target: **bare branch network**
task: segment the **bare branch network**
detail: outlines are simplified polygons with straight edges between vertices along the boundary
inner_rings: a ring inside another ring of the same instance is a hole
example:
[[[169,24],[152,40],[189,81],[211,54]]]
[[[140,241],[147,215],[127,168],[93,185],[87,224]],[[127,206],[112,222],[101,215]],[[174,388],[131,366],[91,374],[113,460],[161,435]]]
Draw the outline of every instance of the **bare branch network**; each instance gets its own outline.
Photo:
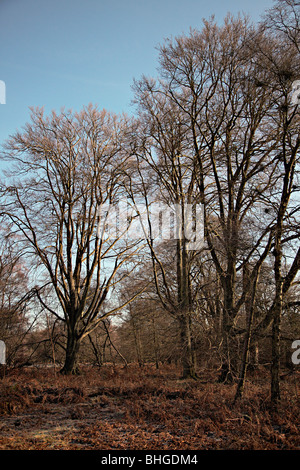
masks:
[[[299,334],[299,304],[300,232],[299,228],[300,70],[299,1],[285,0],[276,3],[256,26],[247,18],[228,15],[221,26],[213,18],[203,21],[202,28],[165,41],[159,48],[159,76],[136,79],[133,85],[135,116],[115,115],[90,104],[78,112],[63,109],[46,116],[42,108],[32,108],[30,122],[6,141],[0,156],[9,163],[9,170],[1,184],[1,212],[4,240],[11,240],[11,246],[3,245],[3,261],[7,252],[16,272],[22,260],[22,296],[15,296],[20,318],[23,314],[18,303],[27,290],[27,303],[47,314],[47,332],[51,331],[52,351],[56,353],[55,333],[63,331],[65,336],[57,341],[64,350],[63,373],[78,372],[81,347],[88,342],[99,359],[105,347],[97,349],[97,333],[105,324],[105,344],[114,344],[119,358],[134,357],[142,364],[147,351],[158,365],[161,357],[180,362],[183,376],[197,378],[197,363],[213,351],[222,382],[237,382],[236,400],[242,396],[249,363],[259,363],[258,352],[263,350],[270,365],[271,396],[274,403],[280,399],[280,369],[287,337],[290,342],[288,354],[292,356],[291,345]],[[12,311],[12,280],[3,269],[3,311]],[[121,319],[116,333],[109,322],[111,316]]]

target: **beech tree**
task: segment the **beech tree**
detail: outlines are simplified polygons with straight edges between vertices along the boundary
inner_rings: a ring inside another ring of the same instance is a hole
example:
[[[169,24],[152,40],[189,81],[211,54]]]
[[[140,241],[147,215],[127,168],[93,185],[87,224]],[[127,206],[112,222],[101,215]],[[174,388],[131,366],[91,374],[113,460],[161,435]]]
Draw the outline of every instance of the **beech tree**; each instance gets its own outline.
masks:
[[[266,71],[258,68],[255,63],[253,50],[248,45],[254,34],[259,41],[264,40],[246,20],[228,17],[221,28],[212,20],[204,22],[202,31],[191,31],[189,36],[182,36],[166,42],[160,49],[161,94],[180,115],[184,130],[185,142],[189,142],[190,170],[196,168],[194,180],[197,186],[197,200],[202,204],[204,211],[204,231],[206,246],[214,263],[223,293],[222,309],[222,341],[224,364],[224,380],[233,380],[232,371],[236,369],[236,353],[234,349],[235,327],[245,305],[245,301],[254,279],[258,279],[260,267],[269,253],[272,238],[270,224],[261,210],[259,222],[254,224],[256,214],[262,202],[259,194],[267,194],[270,189],[275,164],[272,155],[277,139],[276,131],[271,127],[269,109],[272,98],[270,90],[258,87],[257,83],[265,78]],[[242,273],[245,265],[252,267],[248,283],[242,283]],[[251,237],[244,237],[251,223],[253,227]]]
[[[261,325],[264,329],[271,324],[272,330],[271,398],[275,405],[280,399],[280,388],[281,324],[284,302],[297,277],[300,266],[299,227],[299,161],[300,136],[299,129],[300,120],[299,113],[300,104],[299,96],[295,94],[294,87],[300,76],[300,33],[299,29],[300,19],[300,2],[293,0],[284,0],[276,3],[266,14],[260,27],[269,33],[269,48],[259,49],[258,54],[259,59],[270,72],[271,81],[269,85],[273,90],[274,99],[273,110],[274,123],[277,129],[278,136],[277,155],[277,164],[280,178],[277,182],[278,194],[273,203],[276,208],[274,220],[274,275],[275,289],[273,303]],[[289,263],[285,262],[289,257]]]
[[[144,77],[135,83],[135,98],[139,114],[137,121],[138,132],[135,133],[135,144],[136,166],[135,171],[131,173],[128,185],[128,193],[134,204],[140,203],[143,208],[144,227],[153,269],[153,281],[158,299],[165,310],[178,322],[181,341],[180,345],[183,370],[183,377],[196,377],[194,360],[192,331],[193,299],[191,276],[192,261],[203,240],[199,227],[202,221],[198,219],[198,240],[194,241],[195,235],[197,197],[198,189],[196,182],[197,163],[190,148],[186,126],[180,109],[164,96],[164,91],[154,80]]]
[[[297,72],[295,49],[291,50],[262,28],[253,26],[244,18],[233,19],[229,14],[220,28],[213,20],[205,21],[202,31],[192,30],[189,35],[166,41],[160,48],[160,75],[158,80],[144,78],[135,84],[142,122],[148,123],[141,133],[147,146],[145,134],[150,137],[144,159],[154,172],[161,187],[165,186],[169,195],[180,201],[200,202],[204,210],[204,230],[206,247],[214,264],[222,292],[222,345],[223,355],[222,380],[232,380],[238,373],[237,337],[244,333],[245,344],[240,373],[240,386],[244,379],[253,330],[257,325],[256,293],[262,267],[270,261],[271,250],[283,235],[280,225],[290,197],[298,148],[295,115],[284,118],[292,82]],[[297,253],[290,272],[284,280],[287,290],[296,272],[298,257]],[[190,298],[191,284],[181,284],[186,298]],[[279,190],[285,173],[287,180],[282,189],[281,203],[275,188]],[[269,324],[267,318],[274,318],[274,307],[262,323]],[[184,175],[185,187],[178,184],[178,175]],[[246,317],[246,329],[240,327]],[[278,259],[274,271],[279,269]],[[291,157],[288,163],[286,151]],[[286,166],[282,172],[282,161]]]
[[[130,259],[131,265],[128,274],[134,270],[134,254],[139,249],[137,240],[131,243],[122,239],[123,233],[112,233],[99,229],[100,216],[99,209],[103,204],[116,204],[120,188],[119,179],[126,162],[120,143],[126,127],[126,120],[90,105],[79,112],[63,111],[59,114],[53,112],[47,117],[42,109],[32,109],[31,121],[25,127],[23,132],[18,132],[7,141],[2,155],[9,163],[11,169],[2,188],[2,213],[9,222],[11,230],[17,234],[20,252],[30,265],[35,265],[35,275],[31,283],[32,290],[45,310],[65,323],[67,330],[67,338],[65,362],[62,372],[69,374],[78,372],[78,352],[82,339],[93,331],[106,317],[118,313],[122,307],[116,297],[107,302],[109,292],[116,287],[121,269]]]

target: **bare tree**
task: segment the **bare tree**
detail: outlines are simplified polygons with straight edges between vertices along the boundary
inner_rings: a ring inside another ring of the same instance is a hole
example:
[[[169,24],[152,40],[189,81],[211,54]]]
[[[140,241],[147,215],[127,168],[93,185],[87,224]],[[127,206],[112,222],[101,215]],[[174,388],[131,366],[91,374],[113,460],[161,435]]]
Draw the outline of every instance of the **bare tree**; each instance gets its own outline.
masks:
[[[6,346],[6,360],[7,364],[11,365],[15,364],[26,339],[28,333],[35,322],[34,317],[30,320],[27,314],[28,300],[26,295],[28,287],[27,282],[28,271],[15,248],[16,239],[3,227],[0,234],[0,336],[1,340],[5,342]]]
[[[299,20],[300,2],[297,0],[277,0],[272,8],[266,11],[262,24],[263,27],[271,30],[277,35],[281,35],[284,40],[289,44],[291,44],[296,47],[297,51],[300,52],[300,24]]]
[[[166,43],[161,49],[160,64],[165,86],[165,94],[181,112],[189,134],[190,150],[197,164],[196,180],[204,210],[204,221],[205,239],[218,276],[223,293],[222,338],[224,362],[223,380],[232,379],[232,370],[236,357],[234,349],[234,331],[253,280],[259,273],[259,268],[269,253],[272,238],[271,225],[262,210],[264,203],[260,194],[269,194],[276,166],[272,154],[277,140],[276,131],[271,126],[269,112],[272,95],[270,89],[256,86],[265,79],[266,71],[256,66],[254,51],[248,46],[253,37],[259,42],[264,39],[245,19],[228,17],[221,28],[212,20],[205,22],[202,31],[191,31],[190,35],[177,38]],[[245,264],[251,266],[250,282],[243,286],[241,273]],[[251,226],[251,236],[245,236]]]
[[[137,240],[130,244],[122,239],[122,233],[99,230],[99,208],[106,204],[116,204],[119,193],[121,173],[126,161],[121,151],[120,139],[125,130],[126,120],[89,105],[80,112],[63,111],[59,115],[54,112],[47,118],[42,109],[32,109],[31,121],[22,132],[18,132],[7,141],[2,156],[14,167],[9,174],[10,178],[4,187],[1,212],[11,222],[11,230],[18,234],[20,251],[29,264],[36,263],[36,281],[32,281],[32,290],[38,298],[42,307],[67,325],[67,340],[65,362],[62,373],[76,373],[79,347],[83,338],[91,333],[105,318],[122,310],[117,298],[108,300],[108,293],[117,285],[122,266],[131,261],[130,273],[134,270],[134,255],[139,249]]]
[[[263,28],[250,25],[246,19],[228,17],[220,28],[213,20],[205,21],[202,31],[191,31],[189,36],[183,36],[167,41],[160,49],[160,81],[143,78],[136,86],[142,119],[148,126],[146,132],[152,139],[144,158],[170,194],[178,201],[176,194],[184,194],[187,200],[201,202],[204,209],[204,225],[206,245],[215,267],[222,291],[222,340],[223,355],[222,380],[232,380],[237,371],[237,352],[235,346],[237,334],[245,333],[245,347],[240,379],[242,385],[245,375],[247,359],[254,327],[257,323],[255,303],[256,290],[263,264],[269,261],[272,247],[278,238],[278,219],[280,212],[286,214],[287,194],[283,197],[281,210],[277,192],[283,179],[281,146],[289,149],[292,159],[285,169],[288,173],[288,188],[292,188],[295,160],[298,147],[295,124],[283,119],[292,80],[295,76],[295,52],[283,47],[280,39],[270,36]],[[290,272],[285,279],[284,285],[287,289],[295,274],[298,258],[297,254]],[[191,178],[183,191],[176,178],[178,174]],[[188,299],[190,293],[190,285],[182,283],[182,287]],[[238,326],[246,315],[248,320],[246,330]],[[271,314],[267,314],[264,323],[274,314],[274,308]],[[180,156],[180,171],[176,158]],[[246,282],[243,274],[247,270]],[[273,268],[278,271],[278,264]]]
[[[272,305],[263,323],[264,327],[272,321],[272,356],[271,379],[271,395],[274,405],[280,400],[280,332],[284,301],[295,279],[300,268],[299,225],[296,220],[299,215],[298,187],[299,173],[298,163],[300,143],[299,124],[299,100],[294,103],[292,99],[293,85],[300,76],[299,58],[300,48],[300,2],[293,0],[276,1],[276,4],[267,13],[261,25],[262,29],[267,30],[272,35],[269,39],[270,43],[276,43],[277,48],[263,51],[264,63],[271,73],[276,99],[274,104],[275,112],[274,116],[279,137],[278,146],[278,166],[282,180],[278,184],[278,196],[276,200],[276,208],[274,246],[274,269],[275,293]],[[291,260],[287,269],[283,265],[283,260],[287,255]],[[297,245],[291,244],[294,239]]]

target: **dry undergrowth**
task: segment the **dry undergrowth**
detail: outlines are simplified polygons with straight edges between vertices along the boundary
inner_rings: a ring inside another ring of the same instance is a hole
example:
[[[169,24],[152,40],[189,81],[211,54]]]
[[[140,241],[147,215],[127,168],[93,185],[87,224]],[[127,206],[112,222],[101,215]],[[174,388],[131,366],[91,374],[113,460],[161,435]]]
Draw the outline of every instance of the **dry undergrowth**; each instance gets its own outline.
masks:
[[[133,365],[126,369],[107,366],[100,369],[86,369],[80,376],[66,377],[47,369],[25,369],[18,371],[9,371],[0,382],[0,450],[90,450],[145,450],[193,450],[220,449],[251,450],[300,449],[298,384],[300,374],[287,375],[282,382],[282,402],[276,413],[270,405],[268,378],[266,371],[257,372],[248,377],[244,399],[233,407],[235,385],[218,384],[216,372],[206,370],[199,373],[200,380],[180,380],[179,372],[171,367],[163,367],[158,371],[151,366],[142,369]]]

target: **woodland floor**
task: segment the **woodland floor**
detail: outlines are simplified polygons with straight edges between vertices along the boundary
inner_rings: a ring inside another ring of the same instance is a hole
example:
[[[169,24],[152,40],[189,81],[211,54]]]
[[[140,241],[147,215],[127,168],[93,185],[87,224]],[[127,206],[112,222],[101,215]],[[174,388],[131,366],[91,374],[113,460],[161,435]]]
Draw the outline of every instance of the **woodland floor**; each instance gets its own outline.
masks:
[[[282,401],[276,413],[270,405],[269,374],[265,369],[248,375],[243,401],[233,406],[236,385],[225,385],[217,382],[217,371],[199,371],[199,380],[181,380],[179,371],[169,365],[158,370],[150,365],[143,368],[133,365],[125,369],[106,366],[101,369],[85,369],[81,375],[73,377],[62,376],[50,369],[32,368],[7,371],[6,376],[0,380],[0,450],[199,450],[300,450],[300,391],[299,370],[281,380]]]

